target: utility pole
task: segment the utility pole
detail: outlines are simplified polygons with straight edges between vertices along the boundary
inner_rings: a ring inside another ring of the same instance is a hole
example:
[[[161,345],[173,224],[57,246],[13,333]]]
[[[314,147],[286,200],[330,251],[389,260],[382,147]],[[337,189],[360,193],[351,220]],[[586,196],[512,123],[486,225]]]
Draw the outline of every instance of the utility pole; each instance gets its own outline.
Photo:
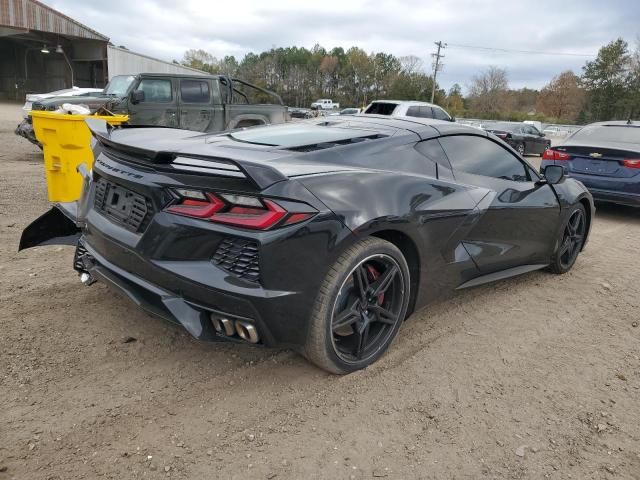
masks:
[[[446,48],[447,44],[440,41],[437,42],[433,42],[438,46],[437,53],[431,55],[435,58],[433,77],[433,81],[431,97],[431,103],[435,102],[434,101],[436,84],[436,78],[438,70],[441,66],[440,61],[441,58],[444,58],[444,55],[441,55],[441,49]]]

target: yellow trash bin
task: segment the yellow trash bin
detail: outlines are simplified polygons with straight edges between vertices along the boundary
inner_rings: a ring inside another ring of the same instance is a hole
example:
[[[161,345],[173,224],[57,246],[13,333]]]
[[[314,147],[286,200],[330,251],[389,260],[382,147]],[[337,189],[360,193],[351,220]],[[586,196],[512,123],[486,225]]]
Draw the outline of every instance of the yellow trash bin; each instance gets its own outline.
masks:
[[[84,163],[91,169],[94,160],[91,148],[91,134],[84,120],[88,117],[102,119],[113,125],[120,125],[128,121],[128,116],[124,115],[104,116],[63,114],[46,111],[30,111],[36,138],[43,146],[44,162],[49,202],[70,202],[80,199],[83,183],[82,177],[76,170],[78,165]]]

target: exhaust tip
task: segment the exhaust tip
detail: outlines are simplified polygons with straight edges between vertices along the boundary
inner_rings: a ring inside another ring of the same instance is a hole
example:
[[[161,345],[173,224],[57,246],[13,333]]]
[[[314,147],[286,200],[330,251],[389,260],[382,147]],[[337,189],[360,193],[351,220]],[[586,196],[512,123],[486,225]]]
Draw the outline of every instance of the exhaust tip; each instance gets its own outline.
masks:
[[[210,316],[212,324],[214,328],[217,333],[223,333],[224,329],[224,328],[220,320],[217,316],[213,315]]]
[[[259,340],[258,332],[254,325],[250,323],[241,321],[236,321],[235,325],[238,336],[242,339],[250,343],[257,343]]]
[[[233,323],[230,319],[222,317],[223,318],[219,318],[219,321],[224,331],[225,335],[229,336],[233,336],[235,333],[235,331]],[[215,329],[215,324],[214,327]]]
[[[87,272],[82,272],[80,275],[80,279],[81,283],[87,286],[92,285],[95,281],[95,279]]]

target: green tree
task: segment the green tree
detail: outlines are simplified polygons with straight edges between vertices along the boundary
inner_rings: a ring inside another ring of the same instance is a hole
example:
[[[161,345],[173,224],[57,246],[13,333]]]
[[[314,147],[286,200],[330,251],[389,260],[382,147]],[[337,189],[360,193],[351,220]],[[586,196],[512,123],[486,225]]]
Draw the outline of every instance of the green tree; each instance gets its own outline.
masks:
[[[632,58],[628,51],[628,43],[620,38],[600,48],[596,60],[587,62],[583,68],[581,82],[587,94],[587,110],[590,121],[595,121],[619,119],[629,115],[629,85],[634,83],[631,72],[632,66]]]
[[[462,94],[462,90],[460,85],[456,83],[451,87],[447,96],[446,103],[446,108],[449,114],[455,117],[464,115],[465,110],[464,103],[464,99]]]

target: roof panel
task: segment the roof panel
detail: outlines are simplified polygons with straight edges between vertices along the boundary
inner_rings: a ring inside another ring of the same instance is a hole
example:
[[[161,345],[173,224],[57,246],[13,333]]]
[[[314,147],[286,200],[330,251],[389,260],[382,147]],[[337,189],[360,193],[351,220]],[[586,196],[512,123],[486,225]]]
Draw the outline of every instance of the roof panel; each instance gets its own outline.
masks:
[[[107,37],[71,18],[36,0],[0,0],[0,26],[5,26],[15,28],[53,33],[70,37],[108,41]]]

